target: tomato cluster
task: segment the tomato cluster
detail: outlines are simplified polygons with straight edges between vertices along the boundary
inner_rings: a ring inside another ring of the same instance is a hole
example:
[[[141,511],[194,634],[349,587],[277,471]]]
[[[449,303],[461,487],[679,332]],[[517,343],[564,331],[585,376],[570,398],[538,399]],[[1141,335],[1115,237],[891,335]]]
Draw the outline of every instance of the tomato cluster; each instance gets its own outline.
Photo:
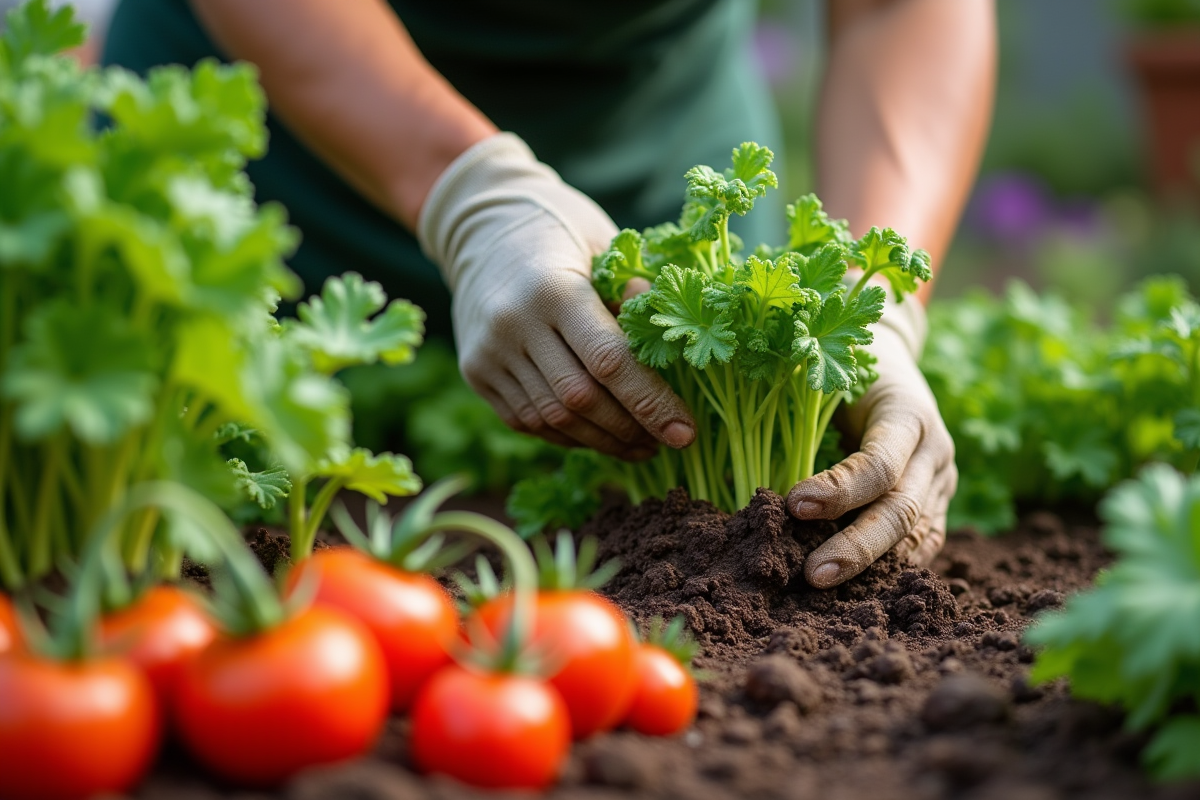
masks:
[[[247,787],[273,787],[305,767],[351,758],[371,748],[390,711],[412,713],[411,756],[417,767],[485,788],[540,788],[555,782],[573,740],[625,725],[651,735],[671,735],[689,726],[696,711],[696,685],[683,663],[653,642],[639,643],[623,613],[611,602],[585,588],[541,589],[536,595],[531,647],[540,666],[535,672],[480,666],[455,654],[466,647],[467,629],[483,630],[497,642],[504,638],[515,612],[512,594],[499,594],[460,617],[448,592],[428,575],[410,572],[348,547],[321,550],[289,574],[288,593],[312,592],[312,602],[268,627],[239,634],[221,631],[192,594],[172,586],[153,587],[124,609],[102,616],[96,628],[99,655],[57,661],[24,644],[11,604],[0,594],[0,715],[0,796],[7,798],[76,798],[131,789],[153,761],[164,729],[169,729],[201,763],[228,781]]]

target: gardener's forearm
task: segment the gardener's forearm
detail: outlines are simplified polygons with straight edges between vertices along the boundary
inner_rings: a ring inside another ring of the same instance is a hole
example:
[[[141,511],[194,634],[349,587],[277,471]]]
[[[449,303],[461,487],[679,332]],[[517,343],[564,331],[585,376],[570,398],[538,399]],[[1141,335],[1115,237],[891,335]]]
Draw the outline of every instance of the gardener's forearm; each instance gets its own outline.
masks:
[[[830,0],[830,56],[818,111],[816,162],[819,192],[832,216],[847,218],[857,236],[873,225],[889,226],[906,233],[912,246],[930,250],[935,268],[946,251],[968,193],[985,142],[992,107],[996,57],[994,6],[992,0]]]
[[[414,228],[425,196],[444,168],[470,146],[494,133],[496,128],[429,65],[384,0],[357,0],[349,4],[320,0],[190,0],[204,26],[230,56],[257,64],[274,113],[303,141],[369,199],[410,228]]]

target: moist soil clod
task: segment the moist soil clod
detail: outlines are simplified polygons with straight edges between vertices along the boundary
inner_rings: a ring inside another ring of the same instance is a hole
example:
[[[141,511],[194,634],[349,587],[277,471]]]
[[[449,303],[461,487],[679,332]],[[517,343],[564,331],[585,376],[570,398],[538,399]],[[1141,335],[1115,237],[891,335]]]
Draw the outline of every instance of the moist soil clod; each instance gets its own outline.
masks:
[[[1154,786],[1142,775],[1137,761],[1146,737],[1127,733],[1116,710],[1071,699],[1062,683],[1032,687],[1026,679],[1034,653],[1021,643],[1021,633],[1035,613],[1060,606],[1067,595],[1088,585],[1107,560],[1090,513],[1039,510],[1024,514],[1016,531],[990,540],[968,532],[953,533],[931,569],[916,568],[890,553],[859,576],[832,590],[814,590],[803,579],[804,560],[838,526],[792,520],[779,496],[761,489],[748,508],[731,517],[679,491],[636,507],[611,501],[578,534],[598,537],[601,559],[619,558],[623,568],[604,590],[637,622],[683,614],[703,647],[695,665],[705,674],[697,724],[680,738],[655,739],[620,730],[576,745],[560,784],[544,796],[566,800],[610,798],[812,798],[824,800],[1186,800],[1200,797],[1200,783]],[[371,757],[302,774],[276,794],[284,798],[350,797],[368,800],[460,800],[494,796],[447,780],[415,776],[406,760],[407,722],[394,718]],[[183,796],[200,800],[237,794],[212,782],[173,748],[136,795],[147,800]],[[263,560],[287,553],[286,542],[255,532]]]

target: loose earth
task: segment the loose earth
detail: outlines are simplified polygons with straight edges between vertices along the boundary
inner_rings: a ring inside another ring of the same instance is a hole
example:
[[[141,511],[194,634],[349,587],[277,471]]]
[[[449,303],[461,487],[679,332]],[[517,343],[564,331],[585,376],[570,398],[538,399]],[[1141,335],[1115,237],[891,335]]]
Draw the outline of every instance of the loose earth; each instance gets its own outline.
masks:
[[[1132,800],[1187,800],[1200,797],[1200,783],[1154,786],[1144,779],[1136,763],[1145,737],[1124,732],[1120,712],[1069,698],[1065,685],[1031,686],[1026,679],[1034,653],[1021,643],[1021,633],[1036,613],[1059,606],[1067,594],[1087,586],[1107,560],[1090,513],[1035,511],[1024,514],[1016,531],[995,539],[955,532],[931,569],[914,568],[892,554],[836,590],[815,591],[802,580],[803,559],[837,528],[834,523],[800,523],[788,517],[781,497],[762,489],[748,508],[731,517],[679,491],[636,507],[612,501],[578,533],[598,537],[602,559],[619,558],[623,568],[605,591],[637,621],[683,613],[704,649],[695,666],[705,674],[699,720],[690,732],[676,739],[653,739],[623,731],[577,744],[560,785],[545,796],[567,800],[611,798],[814,798],[825,800]],[[406,721],[394,718],[372,756],[355,763],[303,773],[277,794],[290,799],[394,800],[492,797],[446,780],[415,775],[405,762]],[[143,798],[251,797],[212,783],[178,751],[170,750],[136,796]],[[286,539],[260,531],[251,537],[265,562],[286,561]]]

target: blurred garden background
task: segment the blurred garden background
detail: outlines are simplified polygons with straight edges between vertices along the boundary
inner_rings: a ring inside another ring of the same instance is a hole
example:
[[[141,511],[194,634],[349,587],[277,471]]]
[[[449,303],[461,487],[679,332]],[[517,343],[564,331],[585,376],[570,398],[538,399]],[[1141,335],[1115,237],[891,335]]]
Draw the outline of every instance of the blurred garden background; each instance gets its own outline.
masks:
[[[999,291],[1011,277],[1020,277],[1039,289],[1053,289],[1102,315],[1110,311],[1117,294],[1147,275],[1164,272],[1182,274],[1195,290],[1200,277],[1200,223],[1195,194],[1156,195],[1153,184],[1148,109],[1131,64],[1130,50],[1141,37],[1174,36],[1200,22],[1200,2],[1188,0],[1001,0],[997,5],[1001,43],[997,104],[983,166],[952,251],[939,276],[937,297],[953,297],[978,284]],[[755,42],[760,64],[773,83],[790,147],[783,194],[794,197],[811,186],[807,145],[812,99],[819,85],[824,43],[821,0],[766,0]],[[1200,141],[1193,162],[1193,175],[1200,176]],[[1200,82],[1200,56],[1196,57],[1193,81]],[[1200,103],[1192,114],[1200,118]]]
[[[1104,315],[1119,292],[1146,275],[1165,272],[1181,273],[1194,288],[1200,279],[1200,219],[1196,195],[1165,198],[1154,193],[1150,157],[1153,146],[1146,99],[1135,77],[1130,52],[1137,38],[1200,25],[1200,0],[1003,0],[997,2],[1001,57],[996,109],[984,164],[954,246],[939,279],[938,297],[955,297],[974,285],[999,290],[1010,277],[1020,277],[1038,289],[1053,288]],[[812,188],[809,137],[813,99],[819,86],[825,43],[824,11],[827,0],[763,0],[754,46],[759,65],[772,84],[785,130],[787,160],[782,169],[784,196],[796,196]],[[116,0],[74,0],[73,5],[94,30],[93,42],[80,54],[86,59],[93,55]],[[0,0],[0,10],[16,5],[16,0]],[[1194,157],[1193,170],[1200,176],[1200,156]],[[1200,55],[1192,69],[1200,72]]]

